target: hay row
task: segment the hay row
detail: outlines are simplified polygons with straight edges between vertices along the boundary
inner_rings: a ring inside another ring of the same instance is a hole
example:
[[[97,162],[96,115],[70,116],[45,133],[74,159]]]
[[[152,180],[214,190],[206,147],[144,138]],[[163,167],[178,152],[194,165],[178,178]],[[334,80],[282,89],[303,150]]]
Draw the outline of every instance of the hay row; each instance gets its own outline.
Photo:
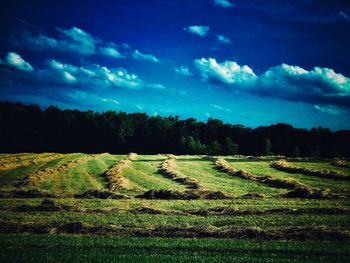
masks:
[[[84,156],[80,158],[61,164],[57,166],[45,168],[39,170],[28,174],[16,185],[21,186],[31,186],[29,187],[35,186],[44,181],[46,177],[47,177],[54,174],[63,172],[73,168],[89,160],[96,158],[97,155],[91,155],[87,156]],[[55,159],[61,157],[62,155],[58,156],[60,157],[53,158]],[[48,160],[44,161],[47,162]]]
[[[189,200],[206,199],[211,200],[228,199],[232,199],[232,197],[225,194],[219,191],[199,190],[192,190],[182,191],[163,189],[157,190],[151,189],[140,195],[136,196],[137,198],[141,198],[153,200],[153,199],[166,200]]]
[[[123,175],[123,170],[131,165],[132,161],[136,159],[138,154],[134,153],[129,153],[126,159],[121,160],[116,163],[106,171],[103,175],[105,178],[108,184],[108,188],[113,191],[115,190],[119,190],[123,189],[125,190],[129,189],[129,183]]]
[[[331,161],[331,163],[332,165],[344,168],[350,168],[350,162],[346,160],[342,159],[335,159]]]
[[[255,176],[257,175],[242,170],[238,170],[230,166],[228,162],[222,158],[218,158],[214,163],[216,168],[231,175],[236,176],[240,178],[250,180],[256,182],[262,183],[272,187],[279,188],[289,189],[293,190],[289,192],[283,197],[294,198],[323,198],[329,195],[321,190],[316,188],[312,188],[291,179],[280,179],[272,177],[267,175],[263,176]]]
[[[249,215],[254,216],[301,215],[350,215],[350,210],[341,208],[281,208],[250,210],[239,210],[229,206],[222,206],[203,209],[168,210],[152,208],[153,207],[143,206],[129,209],[115,208],[100,208],[94,209],[79,207],[75,207],[58,203],[51,199],[45,199],[38,205],[33,205],[25,204],[14,207],[8,207],[0,208],[1,211],[32,212],[54,212],[65,211],[77,213],[98,213],[102,214],[119,213],[144,214],[167,215],[198,216],[245,216]],[[107,195],[102,198],[104,199],[108,199]],[[121,199],[118,197],[112,199]],[[110,192],[104,192],[110,194]]]
[[[335,171],[323,170],[321,171],[317,170],[313,170],[305,168],[297,167],[289,163],[285,160],[277,160],[279,161],[272,162],[270,166],[275,169],[278,170],[290,173],[296,173],[310,176],[314,176],[322,178],[332,179],[339,180],[350,180],[350,176],[346,176],[342,174]]]
[[[198,189],[202,188],[202,185],[196,180],[192,178],[188,177],[184,175],[176,169],[176,157],[173,155],[168,155],[168,158],[160,165],[159,172],[166,177],[171,179],[188,187],[192,189]]]
[[[4,154],[0,156],[1,162],[1,163],[5,163],[27,159],[36,155],[38,154],[30,153],[20,153],[18,154]],[[41,153],[44,154],[48,154],[46,153]]]
[[[54,160],[63,156],[63,154],[50,154],[44,153],[46,154],[38,154],[34,159],[26,160],[28,159],[23,159],[19,162],[15,162],[21,159],[15,159],[11,162],[7,162],[2,164],[0,164],[0,171],[11,170],[19,167],[23,167],[27,166],[34,165],[42,163],[47,162]]]
[[[92,234],[122,236],[153,237],[181,237],[188,238],[192,237],[201,238],[211,237],[216,238],[257,238],[267,240],[327,240],[346,241],[350,240],[350,236],[349,231],[337,229],[306,227],[299,228],[297,227],[270,229],[265,230],[252,227],[240,228],[236,227],[220,228],[208,226],[181,227],[165,226],[150,229],[130,228],[123,228],[113,225],[92,225],[81,222],[70,222],[68,223],[37,224],[29,223],[20,224],[16,223],[4,223],[0,225],[0,233],[22,233],[53,234],[63,233],[72,234]]]

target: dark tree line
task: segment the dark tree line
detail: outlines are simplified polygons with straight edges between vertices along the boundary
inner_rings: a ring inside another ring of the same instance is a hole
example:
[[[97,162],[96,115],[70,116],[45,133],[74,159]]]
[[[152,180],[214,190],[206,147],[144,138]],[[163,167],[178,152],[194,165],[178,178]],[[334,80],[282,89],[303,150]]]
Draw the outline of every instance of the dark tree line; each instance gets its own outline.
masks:
[[[159,153],[190,154],[224,154],[265,155],[276,154],[293,156],[333,157],[350,156],[350,131],[342,131],[332,132],[328,129],[322,128],[314,128],[310,130],[294,128],[286,124],[279,124],[252,129],[239,125],[224,124],[221,120],[210,119],[205,123],[191,119],[181,120],[177,117],[171,117],[149,116],[143,113],[128,113],[110,111],[99,113],[91,111],[64,110],[51,106],[42,111],[36,104],[27,106],[19,103],[0,102],[0,152],[76,152],[95,153],[99,152],[122,153],[133,152],[154,154]]]

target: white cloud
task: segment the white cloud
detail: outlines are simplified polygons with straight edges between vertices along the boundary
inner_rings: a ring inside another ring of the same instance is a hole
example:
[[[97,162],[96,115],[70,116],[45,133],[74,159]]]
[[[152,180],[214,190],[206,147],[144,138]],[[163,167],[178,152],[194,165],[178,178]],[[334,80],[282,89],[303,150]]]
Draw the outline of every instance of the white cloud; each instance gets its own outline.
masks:
[[[62,74],[65,81],[69,83],[75,83],[77,80],[72,74],[66,71],[63,71]]]
[[[159,62],[158,58],[150,54],[144,54],[137,50],[135,50],[132,55],[134,59],[145,60],[153,62]]]
[[[198,35],[202,37],[206,36],[208,33],[210,29],[209,26],[193,25],[194,26],[189,26],[184,28],[184,30],[190,33]]]
[[[37,76],[40,81],[47,81],[54,83],[68,85],[66,84],[78,85],[84,87],[102,88],[111,87],[130,89],[140,89],[146,87],[162,90],[166,88],[161,84],[157,83],[155,84],[147,82],[139,78],[136,74],[130,73],[125,68],[110,68],[96,64],[92,64],[85,66],[76,66],[51,59],[47,61],[47,68],[39,70]]]
[[[135,106],[137,109],[142,111],[144,109],[141,105],[137,104]]]
[[[33,71],[34,69],[29,62],[25,61],[20,55],[14,52],[8,52],[5,57],[4,61],[0,60],[0,64],[6,65],[16,69],[18,70],[27,71]]]
[[[99,99],[104,102],[110,102],[117,105],[120,105],[119,101],[115,100],[116,99],[104,98]]]
[[[231,44],[231,40],[230,39],[225,37],[226,36],[221,35],[217,35],[217,39],[218,41],[223,43],[226,44]]]
[[[41,50],[45,49],[54,50],[61,52],[70,52],[79,54],[85,56],[100,54],[117,58],[123,58],[122,54],[114,47],[117,46],[113,43],[107,43],[103,41],[97,37],[77,27],[72,27],[68,29],[57,28],[57,33],[55,37],[49,36],[42,32],[38,33],[34,33],[27,30],[23,28],[21,37],[24,43],[16,43],[21,46],[26,45],[35,50]]]
[[[232,110],[230,109],[228,109],[227,107],[227,109],[219,105],[215,104],[210,104],[209,106],[217,110],[229,112]]]
[[[225,0],[214,0],[214,4],[220,6],[221,6],[225,8],[234,7],[235,5],[230,2],[231,1]]]
[[[341,11],[339,13],[340,17],[341,16],[348,22],[350,23],[350,18],[349,17],[345,12]]]
[[[345,113],[346,112],[338,107],[332,105],[324,106],[314,105],[314,108],[324,113],[330,114],[333,115],[340,115]]]
[[[175,67],[174,69],[176,73],[181,74],[186,76],[190,76],[193,75],[191,71],[190,71],[188,67],[182,66],[178,66],[180,67]]]
[[[271,68],[260,76],[258,85],[260,85],[266,89],[274,90],[284,94],[279,94],[283,97],[297,96],[311,94],[315,96],[350,96],[350,79],[341,74],[335,73],[333,69],[316,67],[312,70],[308,71],[298,66],[294,66],[283,64],[282,65]]]
[[[165,88],[165,86],[161,84],[148,84],[147,87],[154,88],[155,89],[164,90]]]
[[[107,47],[100,47],[99,50],[100,54],[101,54],[112,57],[117,58],[123,58],[123,57],[120,52],[113,47],[109,47],[111,46]]]
[[[283,64],[278,66],[272,67],[263,73],[257,76],[249,66],[241,66],[233,61],[226,61],[219,63],[214,59],[211,58],[207,59],[203,58],[193,61],[199,70],[204,80],[207,80],[224,83],[230,86],[234,85],[235,89],[242,89],[246,91],[260,95],[266,95],[294,101],[301,101],[313,103],[315,102],[325,104],[340,104],[350,106],[350,79],[341,74],[337,73],[332,69],[326,68],[315,67],[311,70],[306,70],[298,66]]]
[[[195,65],[200,71],[203,78],[207,80],[211,80],[223,82],[227,84],[244,84],[253,80],[257,77],[251,68],[247,66],[239,66],[236,62],[230,61],[225,61],[219,64],[215,59],[211,58],[207,59],[203,58],[202,59],[198,59],[194,61]]]

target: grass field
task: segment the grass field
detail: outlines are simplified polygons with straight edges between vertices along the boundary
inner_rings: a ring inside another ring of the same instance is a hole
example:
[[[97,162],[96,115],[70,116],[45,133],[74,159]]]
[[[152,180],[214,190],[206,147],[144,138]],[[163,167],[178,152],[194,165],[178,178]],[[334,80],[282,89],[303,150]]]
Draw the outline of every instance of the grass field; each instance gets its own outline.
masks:
[[[117,187],[110,190],[105,172],[122,160],[126,160],[127,155],[117,155],[103,154],[89,155],[78,153],[64,155],[51,153],[29,154],[0,154],[0,253],[3,262],[72,262],[109,262],[114,261],[169,262],[256,262],[348,262],[350,258],[350,205],[349,198],[350,182],[346,180],[336,180],[298,174],[291,174],[274,169],[270,165],[273,158],[250,159],[239,157],[223,157],[233,168],[251,173],[259,178],[267,175],[273,178],[293,180],[308,188],[328,192],[320,198],[285,198],[285,194],[293,190],[279,185],[268,185],[262,180],[242,178],[217,169],[214,163],[215,158],[195,156],[139,155],[131,161],[115,176],[127,183],[127,188]],[[349,169],[331,165],[327,160],[291,162],[296,166],[317,170],[334,170],[349,177]],[[179,172],[173,177],[158,168],[167,158],[176,158],[172,170]],[[193,190],[187,182],[194,179],[200,187]],[[157,194],[145,195],[150,189]]]

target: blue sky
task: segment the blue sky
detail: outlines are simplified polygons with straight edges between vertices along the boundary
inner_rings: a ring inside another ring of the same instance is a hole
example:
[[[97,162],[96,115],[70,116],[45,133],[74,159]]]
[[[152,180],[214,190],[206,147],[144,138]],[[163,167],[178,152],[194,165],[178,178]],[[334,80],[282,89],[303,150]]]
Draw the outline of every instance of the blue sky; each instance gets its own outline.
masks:
[[[43,107],[54,105],[63,108],[103,111],[110,109],[131,112],[145,112],[152,115],[191,117],[204,121],[210,118],[219,118],[226,122],[254,127],[282,122],[305,128],[319,126],[328,127],[334,130],[350,129],[350,4],[343,0],[328,1],[324,0],[205,0],[177,1],[173,0],[151,1],[122,0],[118,1],[62,1],[55,3],[48,1],[15,1],[0,3],[0,99],[38,104]]]

